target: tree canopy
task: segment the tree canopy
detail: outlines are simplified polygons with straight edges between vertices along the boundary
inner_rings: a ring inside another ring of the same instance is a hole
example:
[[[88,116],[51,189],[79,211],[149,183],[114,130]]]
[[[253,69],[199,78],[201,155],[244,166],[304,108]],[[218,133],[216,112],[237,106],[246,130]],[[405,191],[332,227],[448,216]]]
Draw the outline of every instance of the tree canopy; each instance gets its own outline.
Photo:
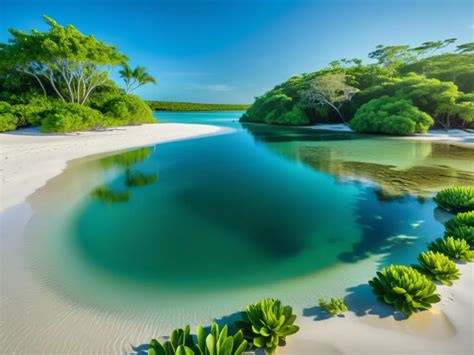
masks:
[[[420,46],[412,48],[406,45],[385,46],[381,44],[367,56],[375,62],[365,64],[359,59],[342,59],[332,61],[329,66],[315,72],[294,76],[256,99],[254,103],[241,118],[241,122],[259,122],[292,125],[301,125],[327,122],[350,121],[362,106],[372,100],[385,96],[392,97],[396,100],[406,100],[417,109],[432,118],[430,125],[440,128],[474,128],[474,50],[473,43],[455,44],[455,39],[451,38],[443,40],[424,42]],[[413,110],[404,109],[405,114],[419,115]],[[401,106],[407,108],[407,104],[403,101]]]

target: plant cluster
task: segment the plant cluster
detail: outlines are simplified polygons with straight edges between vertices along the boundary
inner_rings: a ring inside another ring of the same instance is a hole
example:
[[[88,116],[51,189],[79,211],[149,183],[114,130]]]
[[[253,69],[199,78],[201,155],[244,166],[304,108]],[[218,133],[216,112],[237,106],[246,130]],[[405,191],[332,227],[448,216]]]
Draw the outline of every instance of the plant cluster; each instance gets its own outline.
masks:
[[[284,125],[304,125],[329,122],[348,122],[355,131],[388,134],[409,134],[426,132],[429,127],[434,126],[446,129],[456,127],[474,127],[474,117],[474,51],[470,43],[458,45],[453,52],[434,55],[435,51],[452,46],[456,40],[449,39],[444,41],[427,42],[418,47],[412,48],[408,46],[379,46],[368,56],[378,62],[373,64],[364,65],[361,59],[342,59],[331,62],[329,66],[316,72],[294,76],[256,99],[241,118],[241,122],[257,122]],[[434,43],[444,43],[428,51],[421,49]]]
[[[146,72],[145,68],[139,67],[128,76],[122,75],[125,80],[125,91],[120,89],[109,77],[110,72],[118,65],[127,66],[127,57],[118,51],[116,47],[110,46],[90,35],[84,35],[72,25],[62,26],[45,15],[45,21],[49,27],[49,31],[41,32],[34,29],[29,33],[11,29],[9,42],[0,44],[0,131],[6,131],[28,126],[40,126],[43,132],[61,132],[83,130],[131,124],[152,123],[156,122],[148,105],[138,97],[127,93],[140,85],[155,82],[154,78]]]
[[[344,302],[343,298],[331,298],[328,302],[321,298],[320,300],[319,298],[319,305],[324,311],[332,316],[336,316],[345,312],[349,310]]]
[[[369,284],[372,288],[374,293],[382,300],[386,303],[394,306],[395,310],[400,311],[408,317],[418,310],[427,309],[431,308],[431,305],[440,301],[440,296],[435,293],[436,289],[436,285],[424,275],[412,267],[401,265],[391,265],[382,269],[373,280],[369,281]]]
[[[473,261],[474,259],[474,251],[470,247],[466,240],[462,239],[456,239],[449,236],[445,238],[439,238],[429,244],[428,249],[435,252],[439,252],[454,260]]]
[[[147,101],[147,104],[151,107],[153,111],[179,111],[183,112],[190,111],[188,112],[199,111],[241,111],[245,110],[249,107],[248,105],[228,104],[214,104],[198,103],[180,102],[158,101]]]
[[[244,337],[250,341],[255,347],[259,348],[263,347],[267,354],[273,354],[280,343],[286,339],[286,337],[295,333],[299,330],[299,327],[293,324],[296,319],[296,315],[292,314],[292,306],[283,306],[279,300],[268,298],[247,306],[245,311],[242,314],[243,320],[236,323],[239,328],[243,331]]]
[[[459,271],[455,263],[449,259],[449,257],[439,252],[428,251],[422,253],[418,256],[419,268],[420,271],[432,279],[440,282],[447,285],[451,286],[453,280],[459,279],[460,275]]]
[[[155,339],[151,340],[148,351],[150,355],[241,355],[248,347],[248,342],[244,340],[242,332],[238,331],[233,335],[228,335],[228,325],[224,326],[220,332],[217,323],[213,323],[208,334],[201,325],[197,329],[196,342],[190,333],[190,329],[189,325],[182,329],[175,329],[172,333],[170,339],[162,343]]]
[[[445,237],[451,236],[458,239],[463,239],[470,245],[471,249],[474,247],[474,211],[468,211],[470,212],[459,213],[453,218],[446,222],[445,227]]]
[[[444,189],[437,193],[434,199],[438,206],[444,209],[449,212],[455,213],[459,212],[474,211],[474,187],[467,187],[457,186],[455,187],[449,187]]]

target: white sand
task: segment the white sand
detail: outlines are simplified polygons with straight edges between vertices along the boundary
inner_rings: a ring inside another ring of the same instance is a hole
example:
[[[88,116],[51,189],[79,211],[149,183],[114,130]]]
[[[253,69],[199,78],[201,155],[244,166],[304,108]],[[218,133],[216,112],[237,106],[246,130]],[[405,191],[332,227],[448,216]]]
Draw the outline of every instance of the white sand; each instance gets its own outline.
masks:
[[[50,179],[63,171],[68,161],[90,155],[109,152],[189,138],[220,133],[228,129],[209,125],[185,124],[145,124],[147,125],[120,127],[98,132],[87,132],[63,134],[40,134],[37,129],[23,129],[15,132],[1,133],[0,138],[1,153],[0,158],[1,202],[0,212],[21,202]]]
[[[137,321],[132,318],[84,309],[61,298],[35,280],[24,259],[22,239],[22,231],[32,213],[27,203],[21,203],[28,196],[65,168],[67,161],[89,155],[222,132],[220,128],[206,125],[170,124],[159,124],[122,128],[109,131],[62,135],[40,135],[35,131],[28,130],[0,135],[1,150],[2,240],[1,304],[0,353],[124,353],[132,350],[131,339],[148,339],[148,334],[153,333],[153,324],[160,320]],[[397,321],[393,316],[379,317],[386,309],[369,293],[353,301],[352,306],[356,309],[361,310],[373,305],[374,309],[365,315],[348,312],[345,318],[314,320],[315,316],[299,316],[297,322],[301,327],[300,333],[288,338],[288,345],[280,349],[277,353],[298,355],[313,354],[473,354],[473,263],[460,266],[462,277],[453,287],[440,286],[437,291],[442,294],[442,302],[431,311],[418,313],[408,320]]]

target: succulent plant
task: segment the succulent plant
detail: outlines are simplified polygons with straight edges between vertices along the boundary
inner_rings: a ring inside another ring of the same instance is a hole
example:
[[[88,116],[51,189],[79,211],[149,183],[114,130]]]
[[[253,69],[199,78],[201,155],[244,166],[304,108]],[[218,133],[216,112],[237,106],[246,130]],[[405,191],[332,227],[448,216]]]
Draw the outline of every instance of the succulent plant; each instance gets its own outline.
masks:
[[[429,244],[428,249],[435,252],[439,252],[446,255],[451,259],[470,261],[474,261],[474,251],[471,250],[469,244],[463,239],[456,239],[450,236],[444,238],[438,238],[433,242]]]
[[[273,354],[281,341],[285,340],[286,336],[296,333],[300,328],[293,324],[296,319],[296,315],[292,314],[292,308],[289,306],[282,306],[281,301],[269,298],[247,306],[245,311],[242,314],[243,320],[235,323],[243,331],[244,337],[250,341],[257,348],[264,348],[266,354]]]
[[[381,270],[373,280],[369,281],[374,293],[382,300],[386,303],[394,306],[395,310],[403,312],[408,317],[418,310],[431,308],[431,303],[436,303],[440,301],[440,296],[435,293],[436,289],[436,285],[424,275],[419,272],[415,269],[411,267],[400,265],[391,265]]]
[[[438,192],[434,199],[438,206],[448,211],[453,213],[470,211],[474,210],[474,187],[459,187],[450,187]]]
[[[432,279],[442,282],[444,284],[451,286],[453,280],[459,279],[460,273],[455,263],[449,259],[446,255],[438,252],[429,251],[421,253],[418,257],[420,271],[425,274]]]
[[[466,240],[472,249],[474,246],[474,211],[468,211],[470,212],[459,213],[453,218],[446,222],[445,226],[446,228],[445,232],[445,236],[451,236],[457,238]]]
[[[228,327],[226,324],[219,333],[219,326],[214,322],[208,335],[201,326],[198,326],[197,331],[197,343],[194,348],[194,354],[199,355],[240,355],[247,350],[248,342],[244,340],[242,331],[240,329],[234,336],[228,335]]]
[[[331,298],[329,302],[326,302],[323,298],[319,299],[319,306],[326,312],[332,315],[332,316],[336,316],[347,311],[348,309],[344,302],[343,298]]]
[[[162,343],[155,339],[151,340],[149,349],[148,351],[150,355],[194,355],[194,342],[192,337],[190,333],[190,329],[189,325],[182,329],[175,329],[172,333],[170,339]]]

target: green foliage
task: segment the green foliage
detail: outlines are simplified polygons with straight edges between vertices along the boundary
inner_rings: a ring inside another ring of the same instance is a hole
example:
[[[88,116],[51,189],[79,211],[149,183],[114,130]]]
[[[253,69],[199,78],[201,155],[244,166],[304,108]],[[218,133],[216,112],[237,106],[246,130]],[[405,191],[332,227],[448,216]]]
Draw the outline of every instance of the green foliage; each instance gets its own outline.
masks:
[[[351,128],[358,132],[380,133],[406,135],[406,134],[423,133],[434,123],[431,117],[417,108],[408,100],[396,97],[383,96],[377,99],[373,99],[359,108],[350,123]]]
[[[329,302],[328,302],[321,298],[320,300],[319,298],[319,306],[327,313],[333,315],[331,316],[336,316],[343,313],[347,311],[348,309],[345,303],[344,302],[343,298],[331,298]]]
[[[18,119],[12,112],[12,107],[9,103],[1,101],[0,102],[0,132],[15,130],[17,127],[18,123]]]
[[[48,112],[42,122],[41,130],[44,132],[65,132],[85,130],[100,126],[102,121],[102,116],[100,112],[89,107],[74,103],[58,103]]]
[[[463,239],[469,244],[472,249],[474,246],[474,210],[469,212],[459,213],[453,218],[446,222],[445,226],[446,228],[445,232],[445,236],[453,236],[454,238]]]
[[[151,123],[155,123],[156,121],[149,106],[138,97],[133,95],[122,95],[112,99],[105,104],[104,107],[107,116],[110,117],[119,124],[132,124]]]
[[[363,65],[360,59],[348,60],[344,59],[331,62],[330,66],[315,72],[292,77],[285,82],[276,86],[264,95],[256,98],[254,103],[240,119],[244,122],[255,122],[290,125],[305,123],[310,124],[321,122],[338,122],[352,118],[361,106],[384,96],[394,97],[409,100],[414,107],[430,116],[434,121],[434,126],[447,129],[452,128],[472,128],[474,124],[474,102],[468,98],[474,90],[474,54],[468,50],[463,52],[432,55],[434,51],[451,45],[455,39],[426,42],[419,47],[411,48],[405,45],[397,46],[379,46],[368,56],[378,61],[378,64]],[[331,93],[342,94],[341,90],[332,90],[333,80],[321,80],[321,78],[336,78],[345,77],[344,84],[353,88],[335,108],[328,105],[322,106],[322,100],[313,100],[314,96],[305,93],[314,93],[314,81],[318,82],[318,93]],[[390,128],[390,132],[407,132],[413,130],[413,124],[405,116],[387,124]],[[427,116],[422,117],[417,113],[421,120],[419,127],[415,124],[414,132],[424,132],[429,125]],[[291,112],[295,106],[300,106],[306,118],[301,118],[300,114],[282,118],[287,112]],[[281,102],[285,104],[275,111],[275,103]],[[469,49],[469,43],[464,47]]]
[[[425,274],[432,279],[442,282],[444,284],[451,286],[453,280],[459,279],[460,275],[459,271],[454,262],[450,260],[448,256],[438,252],[429,251],[421,253],[418,257],[418,261],[420,266],[420,271]]]
[[[219,327],[217,323],[213,323],[209,334],[206,334],[204,330],[201,326],[198,326],[197,331],[197,343],[194,347],[194,353],[197,355],[241,355],[248,347],[248,342],[244,339],[242,331],[240,330],[233,336],[228,334],[228,326],[226,325],[219,332]]]
[[[450,236],[449,236],[445,238],[438,238],[433,242],[429,244],[428,249],[435,252],[439,252],[449,257],[450,259],[468,261],[474,261],[474,251],[472,251],[468,243],[463,239],[456,239]]]
[[[217,323],[213,323],[208,335],[201,325],[197,327],[196,343],[190,333],[190,328],[188,325],[183,329],[175,329],[172,333],[170,339],[162,343],[155,339],[150,342],[149,353],[151,355],[216,355],[240,355],[247,350],[248,344],[243,337],[242,331],[238,331],[234,336],[228,334],[228,325],[224,326],[220,332]]]
[[[129,92],[133,91],[142,86],[149,83],[156,84],[155,78],[146,72],[146,67],[137,66],[134,70],[126,63],[122,63],[122,69],[118,72],[123,79],[125,83],[125,92],[129,93]]]
[[[285,340],[287,336],[296,333],[300,328],[293,324],[296,319],[296,315],[292,314],[292,308],[289,306],[282,306],[281,301],[273,299],[264,299],[254,304],[248,305],[242,314],[243,321],[236,322],[237,326],[242,330],[245,338],[252,342],[255,347],[260,348],[264,347],[266,354],[273,354],[281,341]]]
[[[149,185],[155,183],[158,177],[159,176],[155,173],[156,174],[147,175],[143,173],[139,172],[127,172],[126,179],[126,184],[128,187],[143,186]]]
[[[91,197],[102,201],[109,204],[120,202],[127,202],[130,198],[130,194],[128,191],[122,192],[116,192],[111,189],[106,185],[102,185],[93,190],[90,195]]]
[[[438,206],[450,212],[456,213],[459,212],[471,211],[474,210],[474,187],[464,187],[459,186],[455,187],[451,187],[443,189],[442,191],[438,192],[434,199]]]
[[[28,125],[33,126],[37,126],[41,125],[43,120],[46,116],[53,108],[53,107],[62,103],[57,100],[47,97],[37,95],[33,95],[33,96],[29,98],[27,103],[18,104],[13,106],[13,109],[20,122],[19,127]]]
[[[440,298],[438,294],[435,294],[436,289],[436,285],[425,276],[412,267],[400,265],[391,265],[381,270],[373,280],[369,281],[374,293],[382,300],[386,303],[394,306],[395,310],[400,311],[408,317],[418,310],[431,308],[431,304],[439,302]]]
[[[172,333],[169,340],[165,341],[162,345],[157,339],[152,339],[150,343],[149,354],[152,355],[194,355],[194,342],[192,337],[190,333],[190,329],[189,325],[182,329],[175,329]]]
[[[242,111],[248,108],[248,105],[228,104],[216,104],[194,103],[180,102],[158,101],[146,101],[153,111],[183,111],[181,112],[190,111]]]

